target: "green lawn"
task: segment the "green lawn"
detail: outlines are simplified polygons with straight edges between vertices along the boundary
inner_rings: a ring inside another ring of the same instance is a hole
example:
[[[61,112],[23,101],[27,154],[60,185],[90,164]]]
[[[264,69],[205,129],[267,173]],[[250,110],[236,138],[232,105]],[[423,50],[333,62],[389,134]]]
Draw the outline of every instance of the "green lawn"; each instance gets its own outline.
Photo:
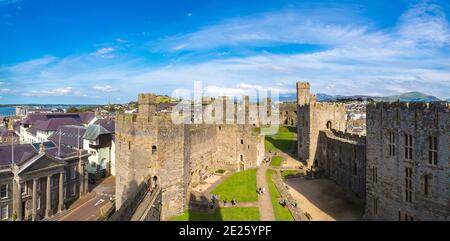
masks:
[[[295,131],[291,128],[284,126],[280,126],[278,133],[274,135],[270,136],[266,136],[265,141],[265,147],[266,151],[270,151],[269,150],[273,151],[282,150],[280,151],[288,152],[291,148],[295,146],[296,140],[296,135]]]
[[[269,190],[273,207],[275,215],[276,221],[294,221],[294,219],[290,212],[288,208],[283,208],[279,203],[279,199],[281,196],[275,185],[272,180],[272,175],[276,175],[276,171],[272,170],[268,170],[266,174],[266,176],[268,183]]]
[[[209,213],[194,211],[188,211],[187,209],[183,215],[171,218],[169,221],[259,221],[260,219],[259,212],[259,208],[255,207],[227,207],[223,208],[217,209],[215,213]]]
[[[226,199],[230,200],[234,198],[239,202],[250,202],[258,200],[257,189],[256,176],[256,169],[251,169],[244,171],[235,173],[228,177],[214,189],[211,193],[214,194],[219,195],[220,200]]]
[[[281,165],[283,158],[280,156],[274,156],[271,161],[270,164],[272,166],[277,167],[281,166]]]
[[[281,172],[282,177],[286,177],[298,175],[297,174],[301,172],[297,170],[284,170],[282,171]]]

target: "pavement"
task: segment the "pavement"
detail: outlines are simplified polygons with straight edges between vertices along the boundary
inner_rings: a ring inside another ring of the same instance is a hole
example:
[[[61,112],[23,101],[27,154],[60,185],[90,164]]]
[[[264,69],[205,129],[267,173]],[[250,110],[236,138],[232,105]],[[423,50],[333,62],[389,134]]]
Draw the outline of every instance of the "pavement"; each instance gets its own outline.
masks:
[[[266,163],[262,163],[258,169],[256,174],[257,176],[257,187],[260,188],[264,188],[265,192],[261,194],[258,195],[258,203],[260,214],[260,220],[263,221],[275,221],[275,217],[273,207],[267,182],[266,174],[267,170],[267,165]]]
[[[110,198],[115,198],[115,177],[111,176],[104,179],[97,185],[93,189],[90,193],[94,193],[91,198],[89,198],[82,203],[77,205],[76,207],[71,208],[62,215],[57,221],[96,221],[102,217],[101,212],[101,208],[106,206],[111,205]]]

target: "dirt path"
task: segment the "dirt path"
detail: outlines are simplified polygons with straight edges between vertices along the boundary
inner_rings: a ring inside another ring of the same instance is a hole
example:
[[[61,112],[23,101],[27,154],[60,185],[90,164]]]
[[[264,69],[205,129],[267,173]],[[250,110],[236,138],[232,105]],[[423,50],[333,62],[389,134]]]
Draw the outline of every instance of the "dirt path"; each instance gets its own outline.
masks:
[[[325,221],[331,221],[338,220],[343,221],[358,220],[362,215],[364,207],[357,198],[347,194],[347,192],[342,188],[336,185],[333,181],[326,179],[319,179],[309,180],[301,177],[297,178],[286,179],[285,183],[288,187],[288,191],[290,192],[294,199],[298,200],[300,207],[311,215],[312,220]]]
[[[264,194],[258,196],[259,209],[260,213],[260,220],[263,221],[275,221],[275,217],[273,208],[269,191],[267,181],[266,174],[267,168],[267,164],[263,163],[264,164],[261,164],[257,171],[257,187],[265,188],[265,190]]]

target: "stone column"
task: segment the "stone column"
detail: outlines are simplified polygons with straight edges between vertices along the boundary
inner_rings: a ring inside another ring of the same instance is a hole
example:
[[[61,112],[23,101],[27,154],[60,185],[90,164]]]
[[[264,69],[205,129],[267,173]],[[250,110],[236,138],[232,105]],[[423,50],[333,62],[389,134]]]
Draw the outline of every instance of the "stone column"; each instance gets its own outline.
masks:
[[[52,176],[50,174],[48,177],[47,175],[46,190],[46,203],[45,216],[46,218],[50,217],[51,213],[51,178]]]
[[[21,183],[18,181],[14,181],[13,190],[14,199],[13,202],[13,210],[16,214],[17,216],[17,220],[21,221],[22,219],[22,211],[23,213],[22,206],[22,200]]]
[[[37,208],[37,179],[33,179],[32,194],[32,220],[34,221],[36,220]]]
[[[64,193],[63,189],[64,185],[64,171],[61,171],[59,175],[59,197],[58,208],[58,212],[61,212],[64,208]]]

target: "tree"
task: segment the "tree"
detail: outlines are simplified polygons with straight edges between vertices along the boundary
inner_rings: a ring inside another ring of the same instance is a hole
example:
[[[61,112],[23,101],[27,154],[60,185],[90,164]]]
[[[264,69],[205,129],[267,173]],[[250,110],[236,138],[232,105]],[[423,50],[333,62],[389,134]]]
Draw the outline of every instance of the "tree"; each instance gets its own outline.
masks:
[[[75,107],[70,107],[67,109],[67,113],[77,113],[80,111]]]

